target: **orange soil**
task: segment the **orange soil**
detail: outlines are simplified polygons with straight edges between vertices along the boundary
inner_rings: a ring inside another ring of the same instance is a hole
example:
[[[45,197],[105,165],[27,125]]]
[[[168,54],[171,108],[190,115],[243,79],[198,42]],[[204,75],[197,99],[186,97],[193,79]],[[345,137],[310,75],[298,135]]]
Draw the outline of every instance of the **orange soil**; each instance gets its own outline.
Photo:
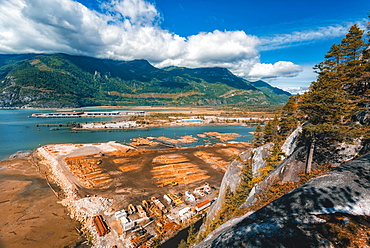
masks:
[[[64,158],[67,166],[76,178],[80,180],[88,188],[92,188],[101,184],[112,181],[112,180],[108,174],[102,171],[102,169],[98,166],[102,161],[98,158],[87,158],[83,156],[77,156],[73,157]]]
[[[229,164],[230,163],[225,161],[221,158],[216,156],[212,153],[200,151],[196,151],[198,152],[194,152],[194,155],[200,158],[206,162],[207,163],[213,165],[215,165],[220,171],[225,172]]]
[[[127,165],[119,166],[118,169],[123,172],[127,172],[136,170],[140,169],[140,165],[134,164],[136,165]]]
[[[185,156],[177,154],[170,154],[168,155],[161,155],[154,158],[153,161],[154,164],[160,164],[177,163],[185,162],[190,161]]]

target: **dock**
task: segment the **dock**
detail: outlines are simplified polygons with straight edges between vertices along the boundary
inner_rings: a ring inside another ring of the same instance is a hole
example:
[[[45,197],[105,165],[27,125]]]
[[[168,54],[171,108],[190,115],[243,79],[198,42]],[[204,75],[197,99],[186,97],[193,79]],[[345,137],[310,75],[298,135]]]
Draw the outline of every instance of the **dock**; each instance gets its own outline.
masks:
[[[150,114],[143,111],[115,111],[85,112],[78,112],[72,111],[74,112],[62,112],[42,113],[34,113],[29,116],[29,117],[36,118],[72,118],[91,117],[99,117],[130,116],[145,115]]]

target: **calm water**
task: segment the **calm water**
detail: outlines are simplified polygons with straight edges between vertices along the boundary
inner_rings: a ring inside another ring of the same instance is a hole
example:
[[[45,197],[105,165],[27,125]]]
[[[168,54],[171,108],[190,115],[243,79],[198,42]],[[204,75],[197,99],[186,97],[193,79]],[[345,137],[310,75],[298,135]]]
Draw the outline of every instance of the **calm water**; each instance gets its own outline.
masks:
[[[75,133],[65,129],[54,131],[50,131],[50,127],[37,127],[36,124],[63,124],[74,121],[79,122],[106,121],[112,120],[112,117],[98,118],[67,118],[63,119],[49,118],[28,118],[28,116],[37,111],[33,110],[0,110],[0,159],[3,159],[16,152],[22,150],[27,150],[34,149],[41,145],[63,143],[86,143],[114,141],[121,142],[130,142],[130,138],[154,136],[165,136],[171,138],[186,135],[195,135],[200,133],[216,131],[219,132],[234,132],[243,135],[243,137],[238,137],[233,140],[248,142],[253,137],[249,132],[254,131],[255,127],[233,126],[203,126],[160,128],[155,128],[147,130],[131,130],[126,132],[122,131],[104,132],[87,132],[89,131]],[[195,145],[204,144],[201,138],[198,142],[190,144]]]

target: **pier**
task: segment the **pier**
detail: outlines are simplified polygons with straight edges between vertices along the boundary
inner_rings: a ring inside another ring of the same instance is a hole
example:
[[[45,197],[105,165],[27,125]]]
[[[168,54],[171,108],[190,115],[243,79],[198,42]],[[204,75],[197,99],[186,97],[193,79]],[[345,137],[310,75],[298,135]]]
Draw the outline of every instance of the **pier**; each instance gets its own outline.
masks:
[[[29,116],[29,117],[38,118],[72,118],[91,117],[101,117],[122,116],[132,116],[145,115],[150,114],[143,111],[108,111],[100,112],[102,111],[98,112],[63,112],[43,113],[34,113]]]

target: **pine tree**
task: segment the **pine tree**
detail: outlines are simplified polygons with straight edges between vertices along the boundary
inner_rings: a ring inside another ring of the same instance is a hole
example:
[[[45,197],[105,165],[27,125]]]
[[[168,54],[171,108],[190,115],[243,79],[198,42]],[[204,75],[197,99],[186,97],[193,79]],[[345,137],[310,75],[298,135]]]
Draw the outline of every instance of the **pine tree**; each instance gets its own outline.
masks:
[[[189,227],[187,241],[187,243],[190,247],[190,245],[195,244],[197,235],[197,233],[195,229],[194,224],[191,224]]]
[[[305,118],[311,125],[306,126],[301,137],[307,148],[306,172],[310,174],[312,165],[314,151],[318,145],[323,145],[328,146],[336,140],[342,139],[344,134],[338,131],[340,126],[350,120],[356,109],[358,96],[365,88],[362,78],[366,67],[368,63],[364,58],[365,44],[363,40],[363,32],[357,25],[353,25],[346,36],[339,45],[334,44],[325,56],[324,61],[314,67],[318,75],[317,80],[311,84],[310,90],[303,95],[302,100],[299,105],[299,109]]]
[[[324,56],[325,60],[317,65],[314,66],[314,71],[319,74],[320,77],[332,77],[332,76],[336,77],[340,76],[337,73],[339,68],[342,64],[342,47],[341,45],[333,44],[326,55]],[[336,72],[334,74],[331,72]]]
[[[298,93],[297,95],[293,96],[295,95],[290,96],[287,102],[283,107],[283,114],[284,116],[289,115],[294,115],[296,114],[297,104],[297,100],[298,100],[300,96]]]
[[[307,121],[313,124],[326,123],[331,123],[336,124],[342,122],[344,119],[349,117],[349,113],[347,95],[348,95],[344,90],[340,89],[340,85],[335,82],[328,80],[322,80],[313,82],[310,88],[310,91],[306,92],[302,97],[302,101],[299,107],[300,111],[302,111],[302,115],[306,117],[306,121]]]
[[[301,96],[298,94],[295,96],[290,96],[290,97],[287,102],[283,107],[282,116],[280,119],[279,126],[280,127],[279,134],[280,135],[282,140],[284,140],[290,133],[296,129],[299,123],[298,118],[298,113],[297,109],[298,105],[298,102]]]
[[[241,180],[238,186],[235,191],[234,203],[236,207],[238,207],[243,203],[244,203],[248,196],[254,185],[250,184],[253,178],[252,163],[253,163],[252,158],[245,160],[243,168],[241,172]]]
[[[345,82],[344,89],[355,95],[364,90],[361,83],[358,83],[357,78],[361,77],[365,68],[365,64],[362,56],[365,48],[365,43],[363,39],[363,35],[364,31],[362,30],[355,24],[350,29],[348,33],[341,43],[342,49],[341,48],[342,55],[343,65],[341,69],[343,76],[342,80]]]
[[[270,121],[264,126],[263,133],[264,142],[267,143],[272,141],[273,133],[273,127],[271,121]]]
[[[264,140],[263,137],[263,131],[261,126],[259,125],[258,124],[253,134],[254,137],[251,142],[252,143],[254,147],[258,147],[262,145],[263,145]]]
[[[263,130],[263,135],[264,141],[265,143],[274,142],[278,142],[279,139],[278,134],[278,124],[279,122],[276,115],[273,120],[269,121],[268,122],[265,126]]]
[[[356,79],[356,83],[359,89],[358,94],[362,95],[359,103],[360,105],[364,105],[369,101],[370,91],[370,12],[369,15],[369,20],[366,27],[367,31],[365,42],[365,49],[363,50],[363,54],[362,58],[364,65],[364,69],[360,78]]]
[[[360,56],[362,55],[365,44],[363,39],[363,35],[364,31],[360,29],[357,25],[358,24],[354,24],[350,29],[348,33],[344,39],[342,39],[342,58],[345,65],[354,66],[362,64]]]

